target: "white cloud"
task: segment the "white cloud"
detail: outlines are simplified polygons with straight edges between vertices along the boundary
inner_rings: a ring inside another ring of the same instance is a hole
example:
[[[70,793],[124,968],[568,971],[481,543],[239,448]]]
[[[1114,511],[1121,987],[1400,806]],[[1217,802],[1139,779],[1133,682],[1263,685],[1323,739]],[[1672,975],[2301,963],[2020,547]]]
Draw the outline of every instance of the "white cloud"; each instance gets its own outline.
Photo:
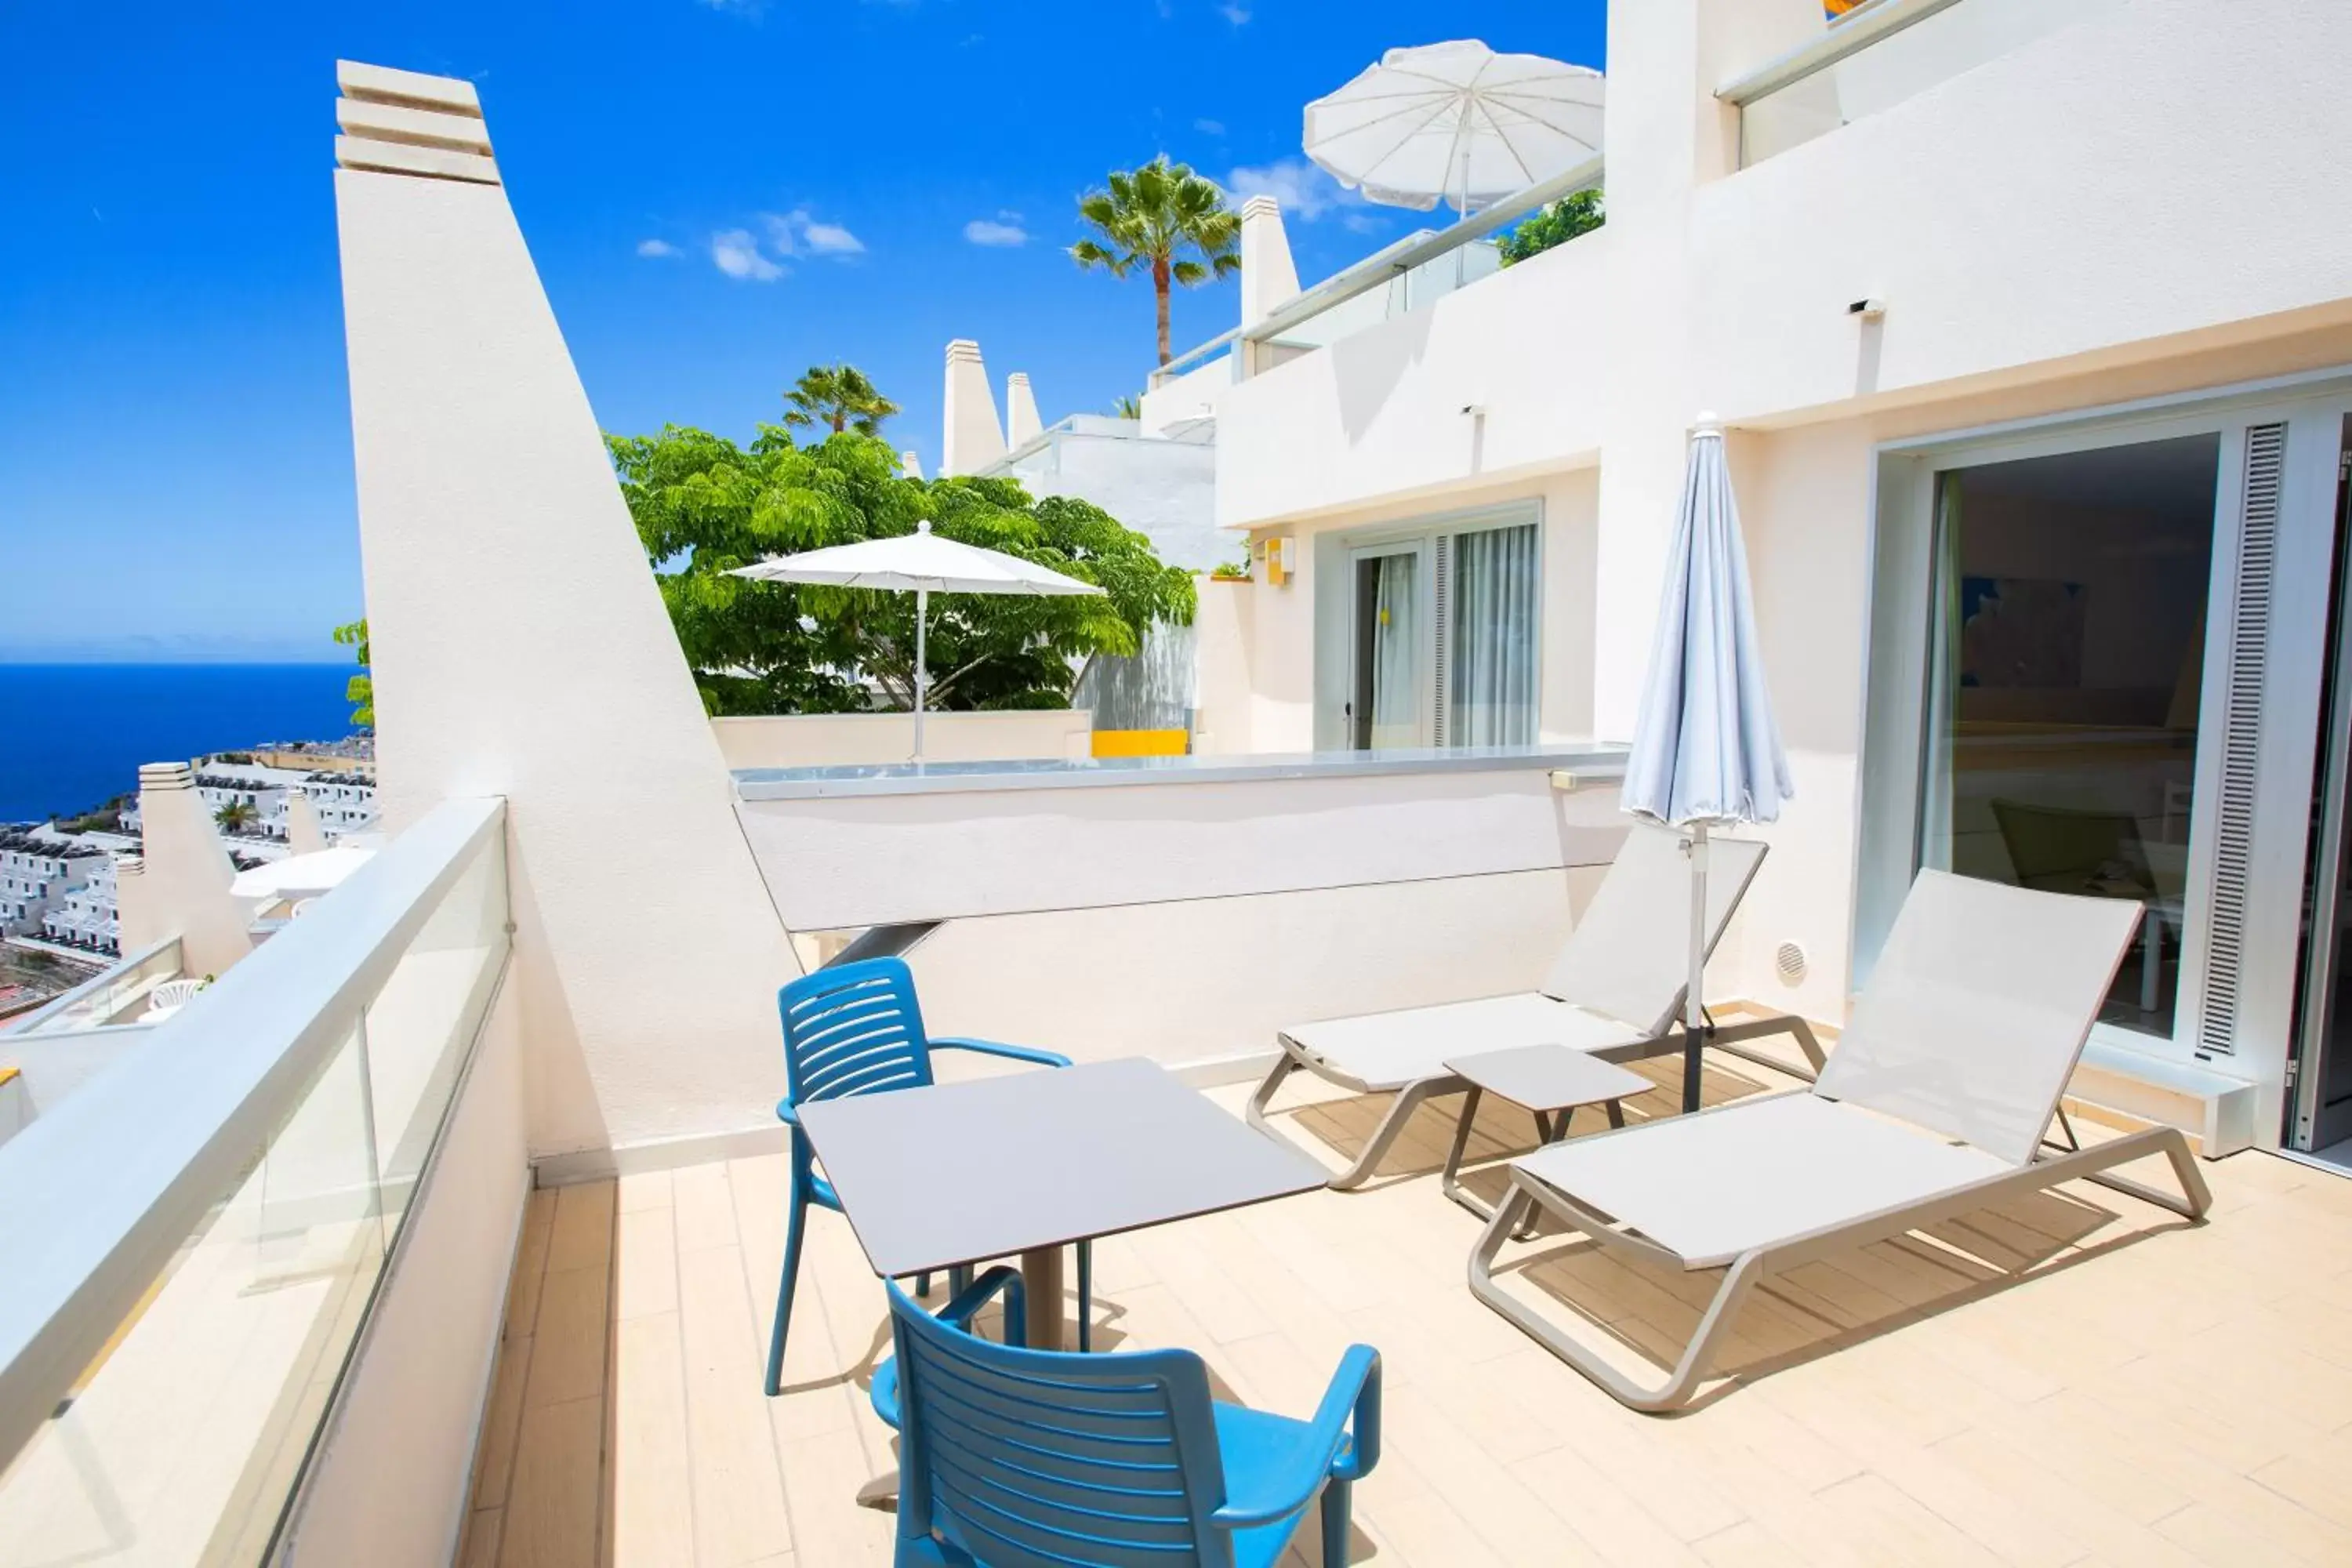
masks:
[[[784,268],[761,252],[754,237],[749,231],[738,228],[718,232],[712,236],[710,247],[713,263],[726,276],[739,280],[772,281],[783,275]]]
[[[1197,131],[1208,135],[1223,137],[1226,132],[1226,128],[1223,123],[1213,119],[1202,118],[1194,120],[1193,128]]]
[[[772,248],[783,257],[805,253],[840,257],[863,253],[866,247],[846,226],[814,220],[803,207],[788,213],[761,215]]]
[[[1244,6],[1231,0],[1218,6],[1219,13],[1234,26],[1237,28],[1245,25],[1252,19],[1252,12]]]
[[[1342,188],[1328,174],[1305,158],[1292,157],[1255,167],[1237,167],[1227,176],[1226,188],[1238,202],[1257,195],[1272,195],[1279,204],[1286,216],[1311,223],[1341,207],[1360,207],[1367,205],[1360,194]]]
[[[658,238],[647,238],[638,243],[635,253],[641,258],[676,258],[681,254],[678,247]]]
[[[1007,247],[1024,246],[1030,237],[1022,226],[1020,213],[1001,210],[994,219],[981,218],[970,221],[963,227],[962,233],[967,241],[977,246]]]
[[[804,221],[803,234],[810,250],[819,254],[845,255],[862,253],[866,247],[860,240],[845,226],[814,221]]]

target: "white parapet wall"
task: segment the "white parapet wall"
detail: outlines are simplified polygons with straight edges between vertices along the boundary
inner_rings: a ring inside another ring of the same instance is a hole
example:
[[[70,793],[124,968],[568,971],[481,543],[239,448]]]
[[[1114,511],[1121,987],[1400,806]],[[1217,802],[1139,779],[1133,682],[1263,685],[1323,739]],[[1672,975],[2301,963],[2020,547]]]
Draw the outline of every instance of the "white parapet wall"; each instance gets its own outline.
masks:
[[[534,1154],[590,1150],[761,1115],[776,1092],[775,988],[800,968],[732,817],[730,781],[603,447],[600,430],[506,195],[489,145],[470,83],[346,64],[338,69],[350,105],[412,110],[391,119],[346,108],[335,175],[362,543],[373,648],[381,795],[386,827],[397,833],[445,796],[498,795],[509,800],[515,973]]]
[[[714,718],[709,724],[730,769],[887,764],[908,761],[913,741],[912,714],[894,713],[785,715]],[[1088,754],[1093,716],[1087,710],[1061,710],[933,712],[926,716],[924,744],[926,760],[939,762],[1063,759]]]

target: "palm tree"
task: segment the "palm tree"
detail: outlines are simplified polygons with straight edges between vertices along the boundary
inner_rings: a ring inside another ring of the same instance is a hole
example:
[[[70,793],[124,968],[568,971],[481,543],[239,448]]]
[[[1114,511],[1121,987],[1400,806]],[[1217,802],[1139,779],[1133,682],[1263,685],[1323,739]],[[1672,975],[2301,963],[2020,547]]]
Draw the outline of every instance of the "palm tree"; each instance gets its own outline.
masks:
[[[1171,284],[1196,286],[1239,271],[1240,219],[1226,205],[1217,185],[1162,154],[1138,169],[1109,174],[1107,189],[1089,193],[1079,200],[1079,216],[1095,232],[1071,247],[1070,254],[1081,268],[1101,268],[1122,279],[1136,267],[1147,265],[1155,289],[1159,363],[1170,361],[1170,302]],[[1198,259],[1181,254],[1189,249],[1197,252]]]
[[[830,367],[811,367],[783,396],[789,406],[783,420],[787,426],[812,427],[823,424],[835,435],[850,428],[866,436],[879,435],[882,421],[900,411],[898,405],[883,396],[861,370],[843,363]]]
[[[223,830],[232,834],[242,833],[254,823],[257,816],[257,809],[251,803],[238,798],[233,798],[219,807],[215,814],[215,824]]]
[[[1110,411],[1113,417],[1138,421],[1141,417],[1139,398],[1132,395],[1124,395],[1115,400]]]

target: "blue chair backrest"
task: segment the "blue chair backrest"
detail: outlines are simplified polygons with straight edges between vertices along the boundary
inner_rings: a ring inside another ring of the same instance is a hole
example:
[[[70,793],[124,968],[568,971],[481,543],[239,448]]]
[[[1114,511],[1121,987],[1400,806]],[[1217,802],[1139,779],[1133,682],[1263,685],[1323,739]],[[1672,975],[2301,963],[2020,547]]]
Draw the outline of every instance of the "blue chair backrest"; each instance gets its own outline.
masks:
[[[1098,1354],[1049,1353],[993,1343],[937,1321],[893,1284],[889,1287],[900,1384],[901,1449],[900,1535],[917,1541],[937,1532],[992,1568],[1088,1564],[1231,1568],[1231,1536],[1208,1520],[1226,1500],[1207,1373],[1200,1357],[1179,1349]]]
[[[928,1085],[932,1081],[928,1042],[908,965],[897,957],[882,957],[824,968],[784,985],[779,994],[789,1098],[794,1105]]]

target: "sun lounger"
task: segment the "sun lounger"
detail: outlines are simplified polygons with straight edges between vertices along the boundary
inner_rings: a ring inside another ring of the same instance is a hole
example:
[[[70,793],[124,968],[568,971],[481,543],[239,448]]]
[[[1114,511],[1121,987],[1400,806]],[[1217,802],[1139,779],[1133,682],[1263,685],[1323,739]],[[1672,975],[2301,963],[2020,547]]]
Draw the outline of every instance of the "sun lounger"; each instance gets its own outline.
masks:
[[[1359,1094],[1391,1092],[1397,1097],[1352,1163],[1330,1181],[1333,1189],[1356,1188],[1369,1179],[1419,1104],[1433,1096],[1462,1093],[1470,1086],[1444,1066],[1447,1057],[1552,1042],[1622,1062],[1680,1049],[1678,1019],[1687,978],[1691,873],[1677,834],[1650,826],[1634,826],[1538,991],[1317,1022],[1285,1029],[1276,1039],[1281,1054],[1247,1104],[1247,1119],[1263,1131],[1284,1135],[1267,1121],[1275,1096],[1289,1075],[1300,1069]],[[1707,949],[1711,953],[1765,855],[1761,842],[1711,839]],[[1782,1033],[1793,1035],[1816,1071],[1823,1062],[1820,1048],[1801,1018],[1780,1017],[1711,1028],[1706,1044],[1748,1057],[1741,1041]],[[1752,1057],[1781,1070],[1790,1069],[1769,1057]]]
[[[2197,1219],[2210,1201],[2183,1134],[2160,1127],[2055,1153],[2044,1138],[2115,971],[2139,928],[2139,909],[2130,901],[2038,892],[1927,870],[1916,879],[1838,1049],[1811,1088],[1549,1146],[1512,1163],[1510,1187],[1471,1255],[1472,1292],[1629,1406],[1652,1411],[1681,1406],[1696,1392],[1746,1294],[1767,1275],[2077,1178],[2096,1182]],[[1599,1243],[1674,1268],[1727,1270],[1686,1346],[1663,1384],[1640,1384],[1496,1284],[1492,1267],[1504,1243],[1541,1210]],[[2112,1168],[2160,1152],[2170,1160],[2181,1198],[2112,1173]]]

